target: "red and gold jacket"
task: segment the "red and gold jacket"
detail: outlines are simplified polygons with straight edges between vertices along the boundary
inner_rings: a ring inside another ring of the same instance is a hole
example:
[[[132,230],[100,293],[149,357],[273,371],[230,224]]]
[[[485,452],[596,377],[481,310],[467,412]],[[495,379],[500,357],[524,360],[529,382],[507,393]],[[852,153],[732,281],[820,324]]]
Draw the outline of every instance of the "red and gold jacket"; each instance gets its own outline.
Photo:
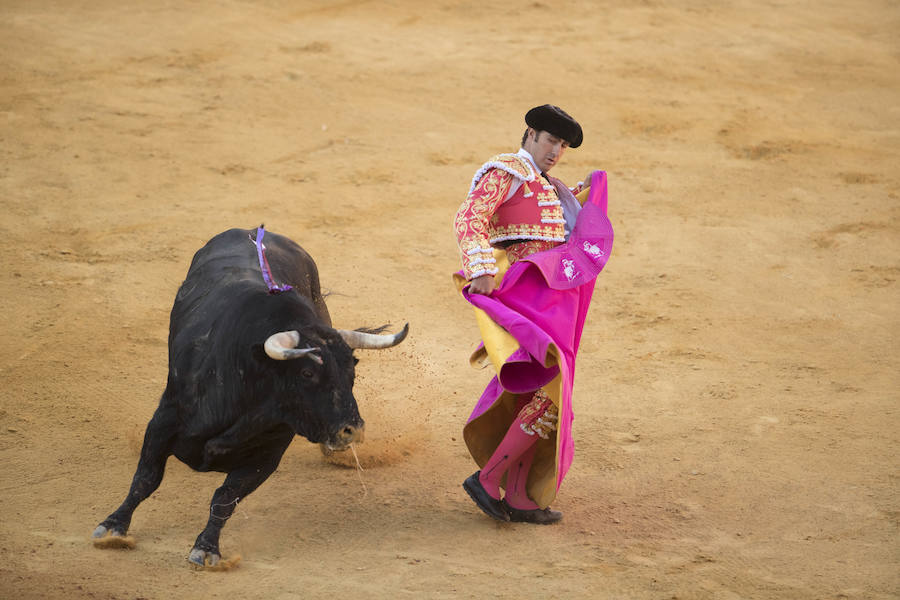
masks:
[[[536,252],[551,248],[566,240],[565,220],[556,190],[547,179],[542,176],[527,158],[519,154],[501,154],[486,162],[474,176],[468,195],[455,216],[455,229],[461,254],[464,276],[470,280],[481,275],[498,273],[492,247],[505,248],[510,263]],[[519,186],[510,197],[509,192],[515,185]]]

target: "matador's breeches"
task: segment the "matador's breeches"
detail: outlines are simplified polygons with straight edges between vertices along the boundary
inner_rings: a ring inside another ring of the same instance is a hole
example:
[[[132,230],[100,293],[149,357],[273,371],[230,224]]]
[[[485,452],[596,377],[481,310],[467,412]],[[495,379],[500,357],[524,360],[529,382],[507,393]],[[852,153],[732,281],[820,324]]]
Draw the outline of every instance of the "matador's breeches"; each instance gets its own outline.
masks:
[[[521,428],[527,435],[537,435],[543,439],[549,439],[549,434],[557,430],[558,414],[558,409],[546,393],[542,390],[537,390],[519,411],[518,417],[521,422]]]

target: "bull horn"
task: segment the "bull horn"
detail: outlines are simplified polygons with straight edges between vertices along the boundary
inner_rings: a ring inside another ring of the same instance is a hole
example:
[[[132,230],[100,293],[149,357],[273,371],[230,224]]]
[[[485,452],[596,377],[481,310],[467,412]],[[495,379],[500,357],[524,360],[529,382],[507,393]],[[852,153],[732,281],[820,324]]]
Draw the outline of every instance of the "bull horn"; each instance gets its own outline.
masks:
[[[388,348],[397,345],[405,339],[408,333],[409,326],[408,322],[401,331],[395,334],[376,334],[353,330],[336,330],[348,345],[353,349],[379,349]]]
[[[270,336],[265,342],[264,347],[266,354],[271,358],[275,360],[290,360],[306,356],[310,358],[319,364],[323,364],[322,358],[317,354],[321,349],[316,347],[311,347],[299,349],[296,347],[299,343],[300,339],[299,333],[295,330],[276,333]]]

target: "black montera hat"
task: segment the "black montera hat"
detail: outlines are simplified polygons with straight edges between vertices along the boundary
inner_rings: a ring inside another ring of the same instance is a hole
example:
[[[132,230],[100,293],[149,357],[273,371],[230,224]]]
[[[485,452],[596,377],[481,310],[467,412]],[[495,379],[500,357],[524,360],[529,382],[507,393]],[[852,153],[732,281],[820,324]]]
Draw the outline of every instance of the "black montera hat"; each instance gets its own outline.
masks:
[[[580,146],[583,140],[583,132],[578,122],[557,106],[547,104],[530,109],[525,116],[525,121],[528,126],[540,131],[546,131],[569,142],[569,147],[576,148]]]

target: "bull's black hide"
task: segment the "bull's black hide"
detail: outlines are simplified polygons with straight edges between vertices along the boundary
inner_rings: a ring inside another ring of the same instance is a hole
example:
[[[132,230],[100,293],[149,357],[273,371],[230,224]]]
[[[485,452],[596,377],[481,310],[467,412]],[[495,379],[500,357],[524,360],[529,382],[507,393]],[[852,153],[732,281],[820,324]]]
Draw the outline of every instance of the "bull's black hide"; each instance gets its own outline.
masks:
[[[158,407],[148,424],[139,461],[128,496],[119,508],[98,526],[93,537],[125,536],[135,507],[159,487],[168,457],[172,454],[195,470],[227,472],[226,480],[212,498],[209,521],[197,539],[189,557],[195,564],[215,564],[219,559],[219,533],[238,502],[257,488],[275,469],[295,434],[337,450],[361,438],[364,426],[352,391],[355,361],[347,332],[334,329],[321,293],[316,265],[310,256],[292,240],[267,231],[263,240],[272,275],[281,283],[289,284],[293,290],[272,294],[265,283],[254,243],[257,231],[234,229],[218,234],[196,253],[186,277],[177,294],[170,318],[168,379]],[[265,343],[272,338],[282,345],[289,338],[292,347],[272,353]],[[395,336],[372,336],[386,339],[381,348],[401,342],[407,329]]]

